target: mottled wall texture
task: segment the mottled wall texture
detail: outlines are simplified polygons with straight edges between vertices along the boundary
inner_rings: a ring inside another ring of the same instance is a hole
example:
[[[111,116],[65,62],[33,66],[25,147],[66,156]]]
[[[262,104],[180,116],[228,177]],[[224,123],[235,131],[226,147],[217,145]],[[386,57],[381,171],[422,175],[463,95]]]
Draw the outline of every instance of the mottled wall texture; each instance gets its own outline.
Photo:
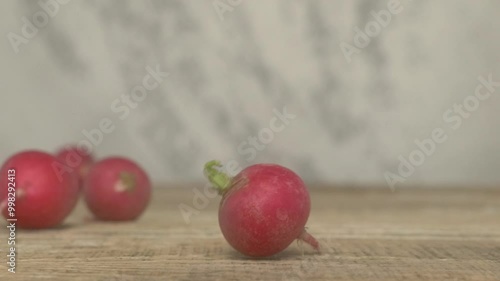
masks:
[[[500,1],[445,0],[441,1],[394,0],[312,1],[195,0],[187,1],[107,1],[51,0],[29,1],[6,0],[0,2],[0,91],[1,160],[21,149],[34,148],[52,151],[65,143],[86,143],[100,157],[118,154],[136,158],[158,182],[199,181],[203,179],[202,169],[204,162],[215,158],[230,164],[232,170],[259,162],[276,162],[292,168],[309,181],[381,185],[387,187],[387,181],[404,185],[500,184],[500,83]]]

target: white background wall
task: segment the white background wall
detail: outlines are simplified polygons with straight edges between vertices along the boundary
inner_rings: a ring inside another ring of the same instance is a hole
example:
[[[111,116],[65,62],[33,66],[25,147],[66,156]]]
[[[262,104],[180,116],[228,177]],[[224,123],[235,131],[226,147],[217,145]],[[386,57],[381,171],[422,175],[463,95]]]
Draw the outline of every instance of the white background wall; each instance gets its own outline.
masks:
[[[399,154],[406,158],[416,147],[414,140],[427,138],[436,127],[442,128],[449,138],[407,179],[406,184],[496,184],[500,182],[499,110],[500,88],[454,131],[441,115],[474,92],[480,75],[500,81],[499,1],[401,1],[402,12],[393,15],[387,27],[348,62],[339,47],[342,42],[352,44],[356,26],[361,28],[374,19],[370,12],[386,9],[388,1],[244,1],[220,17],[211,1],[72,1],[59,7],[47,24],[15,52],[7,36],[11,33],[22,35],[23,17],[30,19],[43,8],[35,1],[10,1],[0,1],[0,94],[0,160],[19,150],[33,148],[52,151],[64,144],[85,140],[82,131],[97,128],[100,120],[109,117],[117,128],[93,148],[100,157],[116,154],[132,157],[146,167],[156,181],[176,182],[201,180],[203,163],[214,158],[226,161],[234,159],[242,166],[260,162],[276,162],[292,168],[308,180],[315,181],[385,184],[384,172],[397,172]],[[113,101],[130,92],[147,73],[145,66],[158,66],[171,75],[123,120],[110,108]],[[251,160],[237,151],[240,144],[266,127],[273,116],[273,107],[281,110],[284,106],[297,117]]]

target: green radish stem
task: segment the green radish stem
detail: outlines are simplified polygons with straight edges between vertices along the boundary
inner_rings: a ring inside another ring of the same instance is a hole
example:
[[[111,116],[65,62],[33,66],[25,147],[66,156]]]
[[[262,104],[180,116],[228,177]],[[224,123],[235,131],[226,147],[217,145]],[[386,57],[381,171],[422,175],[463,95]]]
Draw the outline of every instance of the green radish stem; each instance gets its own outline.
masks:
[[[128,191],[133,191],[136,187],[137,183],[134,174],[125,172],[121,172],[119,176],[120,179],[115,186],[115,190],[119,192]]]
[[[220,193],[218,194],[223,194],[231,185],[232,179],[228,175],[221,171],[223,167],[220,161],[214,160],[206,163],[204,169],[204,174],[208,179],[212,185],[214,189],[215,189]]]

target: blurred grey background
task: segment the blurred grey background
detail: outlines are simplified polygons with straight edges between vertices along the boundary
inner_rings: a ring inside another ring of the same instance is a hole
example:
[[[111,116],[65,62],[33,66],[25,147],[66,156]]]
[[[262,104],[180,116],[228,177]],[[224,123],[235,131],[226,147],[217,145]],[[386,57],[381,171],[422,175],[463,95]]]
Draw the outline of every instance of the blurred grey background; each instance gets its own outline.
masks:
[[[241,167],[260,162],[275,162],[291,168],[310,181],[386,185],[385,172],[397,174],[401,156],[406,159],[419,148],[414,141],[429,138],[435,128],[442,128],[447,138],[434,149],[405,181],[404,185],[493,185],[500,182],[499,110],[500,87],[488,98],[475,105],[473,97],[481,76],[500,82],[499,1],[446,0],[442,1],[376,0],[332,1],[251,1],[247,0],[167,1],[61,1],[51,0],[29,1],[8,0],[0,2],[0,76],[0,127],[0,156],[2,160],[19,150],[33,148],[53,151],[65,144],[91,140],[83,132],[95,132],[104,118],[111,120],[114,131],[103,134],[91,148],[99,157],[118,154],[133,158],[143,165],[157,182],[201,181],[203,163],[211,159],[232,160]],[[149,90],[141,93],[144,78],[151,85],[156,83],[146,76],[155,68],[170,75]],[[454,111],[454,105],[462,103],[467,97],[475,109],[464,118]],[[283,125],[272,118],[286,107],[287,112],[295,116]],[[367,25],[372,35],[365,47],[358,38]],[[388,6],[398,10],[389,21],[382,11],[390,11]],[[141,102],[121,100],[140,92]],[[356,48],[348,59],[344,53],[348,45]],[[256,145],[248,142],[255,135]],[[385,22],[375,22],[380,15]]]

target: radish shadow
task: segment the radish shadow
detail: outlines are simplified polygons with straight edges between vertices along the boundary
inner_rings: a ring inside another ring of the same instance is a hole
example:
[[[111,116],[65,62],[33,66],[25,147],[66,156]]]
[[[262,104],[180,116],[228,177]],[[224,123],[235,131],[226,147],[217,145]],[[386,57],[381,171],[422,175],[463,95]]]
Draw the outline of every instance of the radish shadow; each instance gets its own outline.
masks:
[[[256,261],[265,261],[288,260],[299,260],[306,256],[313,256],[319,254],[316,252],[305,251],[303,252],[298,249],[292,248],[290,249],[286,249],[279,253],[269,257],[249,257],[242,254],[232,249],[228,249],[227,256],[231,259],[239,260]]]

